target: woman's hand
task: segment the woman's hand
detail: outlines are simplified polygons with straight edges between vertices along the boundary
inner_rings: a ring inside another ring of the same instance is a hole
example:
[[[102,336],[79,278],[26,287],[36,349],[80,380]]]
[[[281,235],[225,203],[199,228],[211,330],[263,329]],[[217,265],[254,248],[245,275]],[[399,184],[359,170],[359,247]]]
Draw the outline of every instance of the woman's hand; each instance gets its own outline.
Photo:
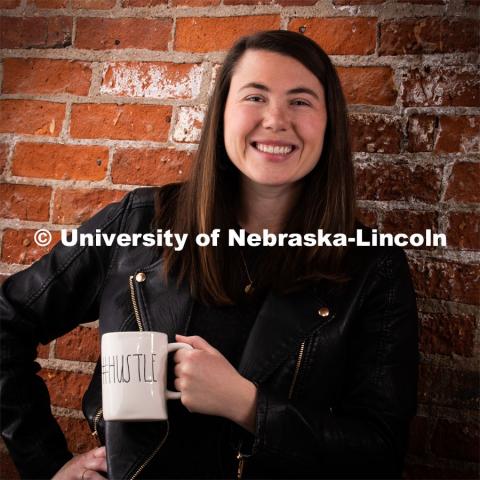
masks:
[[[191,345],[195,350],[180,349],[174,354],[175,368],[175,388],[181,392],[181,403],[191,412],[221,416],[232,420],[251,432],[255,431],[256,391],[256,386],[251,382],[239,374],[236,370],[220,352],[199,336],[188,336],[176,335],[176,340]]]
[[[98,447],[100,448],[93,449],[83,454],[76,456],[66,463],[55,475],[52,480],[97,480],[106,478],[98,473],[99,471],[106,472],[107,470],[106,455],[105,447]]]

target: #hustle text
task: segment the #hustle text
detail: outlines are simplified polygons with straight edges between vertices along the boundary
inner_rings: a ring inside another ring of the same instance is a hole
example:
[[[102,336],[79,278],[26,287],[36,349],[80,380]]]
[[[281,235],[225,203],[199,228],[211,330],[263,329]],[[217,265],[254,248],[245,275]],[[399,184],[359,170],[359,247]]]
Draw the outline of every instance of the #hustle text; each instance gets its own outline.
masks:
[[[137,352],[132,354],[128,354],[110,355],[102,356],[102,384],[129,383],[155,383],[158,381],[155,375],[155,363],[158,361],[156,353],[142,354]]]

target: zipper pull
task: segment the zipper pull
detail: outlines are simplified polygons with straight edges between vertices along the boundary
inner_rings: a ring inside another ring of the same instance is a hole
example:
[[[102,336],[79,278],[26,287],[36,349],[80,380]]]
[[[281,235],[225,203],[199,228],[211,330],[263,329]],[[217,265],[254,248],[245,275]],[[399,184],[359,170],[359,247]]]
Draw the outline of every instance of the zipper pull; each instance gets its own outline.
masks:
[[[241,454],[240,449],[237,454],[238,465],[237,476],[237,480],[241,480],[242,478],[243,471],[244,467],[245,457]]]

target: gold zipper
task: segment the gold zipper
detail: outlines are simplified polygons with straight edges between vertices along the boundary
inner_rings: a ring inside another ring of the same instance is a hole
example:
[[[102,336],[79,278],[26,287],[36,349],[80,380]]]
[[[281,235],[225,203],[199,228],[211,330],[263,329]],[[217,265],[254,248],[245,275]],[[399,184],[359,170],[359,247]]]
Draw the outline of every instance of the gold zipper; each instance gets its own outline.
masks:
[[[129,277],[129,282],[131,298],[134,313],[139,330],[139,331],[143,331],[144,330],[143,325],[141,321],[140,314],[135,294],[134,286],[133,283],[134,277],[133,275]]]
[[[241,453],[239,449],[237,455],[238,463],[237,476],[237,480],[241,480],[242,478],[245,460],[245,458]]]
[[[301,365],[303,357],[305,345],[305,341],[304,340],[300,346],[299,352],[297,358],[295,370],[291,386],[289,392],[288,397],[289,401],[292,397],[295,386],[299,372]]]
[[[101,406],[97,411],[93,419],[93,427],[94,427],[93,431],[91,435],[98,438],[99,437],[97,429],[98,422],[103,413],[103,409]]]
[[[134,277],[133,275],[129,277],[129,282],[131,299],[134,312],[139,331],[145,331],[142,323],[134,286],[133,281],[138,275],[142,275],[138,281],[145,281],[145,274],[139,273]],[[143,463],[138,468],[130,479],[130,480],[134,480],[151,461],[159,451],[162,447],[168,436],[169,432],[169,423],[167,418],[167,428],[166,433],[161,442]]]
[[[161,442],[151,454],[135,472],[131,478],[130,476],[130,480],[134,480],[148,464],[154,457],[159,451],[162,447],[169,433],[169,424],[168,419],[166,420],[167,424],[167,430],[165,435]]]

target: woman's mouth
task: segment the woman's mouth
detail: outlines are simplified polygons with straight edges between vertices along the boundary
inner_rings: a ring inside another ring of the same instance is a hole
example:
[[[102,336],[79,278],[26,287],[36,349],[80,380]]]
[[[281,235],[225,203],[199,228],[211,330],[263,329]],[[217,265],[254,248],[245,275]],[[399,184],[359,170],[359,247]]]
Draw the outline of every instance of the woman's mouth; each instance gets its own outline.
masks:
[[[277,145],[265,144],[257,142],[252,142],[252,146],[257,150],[261,152],[276,155],[287,155],[291,153],[296,147],[292,144],[288,145]]]

